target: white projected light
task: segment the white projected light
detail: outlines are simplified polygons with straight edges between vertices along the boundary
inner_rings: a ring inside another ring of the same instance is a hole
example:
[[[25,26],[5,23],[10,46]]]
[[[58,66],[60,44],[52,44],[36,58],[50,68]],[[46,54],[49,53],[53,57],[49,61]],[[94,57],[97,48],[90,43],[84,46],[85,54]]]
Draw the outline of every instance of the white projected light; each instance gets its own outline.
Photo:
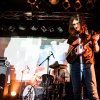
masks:
[[[33,81],[35,77],[39,76],[39,77],[43,75],[43,74],[47,74],[47,69],[50,64],[51,65],[52,64],[56,61],[57,61],[61,64],[68,64],[64,61],[66,61],[65,56],[65,55],[67,51],[68,45],[65,43],[67,43],[65,39],[63,40],[59,39],[55,39],[55,41],[51,39],[35,38],[28,37],[26,38],[17,38],[19,37],[14,38],[12,37],[9,43],[9,44],[5,50],[4,56],[6,56],[11,65],[14,65],[15,69],[16,76],[16,80],[21,80],[23,81],[28,80],[26,81],[31,80]],[[47,58],[49,57],[49,61],[48,60]],[[48,65],[48,61],[49,63],[49,65]],[[49,70],[52,71],[52,69]]]

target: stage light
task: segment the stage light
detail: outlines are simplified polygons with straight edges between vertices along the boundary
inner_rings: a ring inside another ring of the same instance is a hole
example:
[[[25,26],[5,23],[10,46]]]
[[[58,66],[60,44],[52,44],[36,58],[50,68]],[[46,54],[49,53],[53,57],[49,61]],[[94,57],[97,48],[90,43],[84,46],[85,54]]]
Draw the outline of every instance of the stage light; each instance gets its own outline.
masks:
[[[59,0],[49,0],[49,2],[53,5],[55,5],[59,3]]]
[[[54,28],[52,27],[50,28],[49,29],[50,32],[54,32]]]
[[[28,17],[32,16],[32,12],[25,12],[24,15],[26,16],[30,16]]]
[[[39,29],[37,27],[33,25],[32,27],[31,25],[30,29],[33,31],[37,31]]]
[[[8,29],[9,28],[5,25],[2,25],[0,28],[2,31],[7,31]]]
[[[13,26],[9,26],[8,30],[11,32],[14,32],[15,31],[15,27]]]
[[[47,32],[47,30],[45,26],[42,26],[41,29],[43,32]]]
[[[89,10],[93,8],[94,6],[93,1],[92,0],[88,0],[86,4],[87,11],[88,10]]]
[[[62,5],[66,11],[69,7],[70,9],[70,5],[71,6],[69,1],[68,0],[64,0],[66,1],[62,2]]]
[[[76,11],[80,9],[82,6],[80,1],[78,0],[76,0],[75,4],[74,2],[74,6],[76,10]]]
[[[23,31],[27,28],[25,26],[21,25],[19,25],[19,30]]]
[[[35,2],[38,0],[27,0],[27,4],[28,3],[32,5],[35,5]]]
[[[17,92],[16,94],[16,91],[12,91],[11,94],[11,96],[16,96]]]
[[[63,31],[62,27],[59,26],[57,29],[61,34]]]

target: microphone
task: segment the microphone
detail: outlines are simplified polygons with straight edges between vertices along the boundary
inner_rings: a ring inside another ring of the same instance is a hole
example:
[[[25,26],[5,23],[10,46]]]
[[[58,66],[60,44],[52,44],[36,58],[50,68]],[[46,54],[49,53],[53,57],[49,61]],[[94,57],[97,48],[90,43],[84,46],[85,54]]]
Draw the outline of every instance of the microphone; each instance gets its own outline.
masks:
[[[54,59],[55,57],[52,51],[51,50],[51,55],[52,55]]]

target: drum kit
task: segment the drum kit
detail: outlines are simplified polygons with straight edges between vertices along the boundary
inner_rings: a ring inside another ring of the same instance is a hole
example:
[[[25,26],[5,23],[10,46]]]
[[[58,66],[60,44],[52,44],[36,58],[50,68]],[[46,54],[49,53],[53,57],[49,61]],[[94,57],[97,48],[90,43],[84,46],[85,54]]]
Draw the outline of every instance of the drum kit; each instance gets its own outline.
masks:
[[[39,82],[39,83],[36,87],[36,83],[35,85],[32,84],[31,86],[30,84],[26,86],[22,92],[21,96],[22,100],[64,100],[62,99],[65,94],[65,84],[66,80],[65,80],[66,78],[65,73],[67,72],[63,71],[67,69],[67,66],[63,64],[58,64],[58,62],[55,62],[55,63],[49,66],[49,68],[53,69],[52,73],[50,74],[52,75],[48,74],[43,74],[40,78],[41,82]],[[38,83],[37,79],[34,81]],[[62,93],[61,95],[61,91],[62,89]]]

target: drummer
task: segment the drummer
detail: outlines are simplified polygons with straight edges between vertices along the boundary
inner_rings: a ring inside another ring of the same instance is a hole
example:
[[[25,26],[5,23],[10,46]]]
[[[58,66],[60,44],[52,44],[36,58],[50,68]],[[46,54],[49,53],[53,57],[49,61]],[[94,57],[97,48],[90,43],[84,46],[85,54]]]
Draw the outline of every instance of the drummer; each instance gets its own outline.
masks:
[[[63,83],[67,81],[69,81],[69,76],[70,78],[68,70],[68,66],[64,64],[60,64],[56,61],[54,64],[49,66],[49,67],[53,69],[52,73],[51,74],[54,78],[54,83],[56,84]]]

